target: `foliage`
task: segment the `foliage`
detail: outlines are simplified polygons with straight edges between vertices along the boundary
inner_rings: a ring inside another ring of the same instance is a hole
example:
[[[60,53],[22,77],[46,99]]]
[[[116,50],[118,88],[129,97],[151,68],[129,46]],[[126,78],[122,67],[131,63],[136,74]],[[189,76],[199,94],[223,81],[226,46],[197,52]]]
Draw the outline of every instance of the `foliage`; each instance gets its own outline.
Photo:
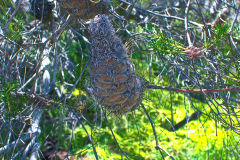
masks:
[[[4,106],[6,107],[2,108],[6,114],[5,115],[7,119],[11,118],[16,116],[22,112],[24,108],[24,103],[27,100],[25,96],[17,97],[11,94],[12,92],[16,91],[16,90],[18,86],[19,85],[14,82],[11,82],[11,84],[5,84],[1,91],[0,92],[0,101],[5,103]]]
[[[148,111],[156,125],[156,131],[160,141],[160,145],[166,149],[177,159],[196,159],[208,159],[213,156],[219,159],[230,156],[232,158],[240,156],[236,152],[232,152],[233,150],[237,151],[239,148],[237,144],[239,140],[239,136],[233,132],[225,130],[219,122],[217,131],[215,128],[215,121],[210,119],[207,115],[201,117],[200,121],[189,122],[185,127],[175,132],[170,132],[167,128],[171,127],[170,123],[171,119],[171,108],[167,108],[171,104],[163,104],[162,102],[167,102],[168,96],[168,92],[162,92],[163,96],[158,107],[152,106],[156,102],[153,100],[144,102],[145,106],[148,107]],[[122,150],[129,154],[129,159],[158,159],[161,155],[155,148],[155,144],[154,137],[151,126],[141,110],[139,110],[132,114],[125,116],[120,119],[116,119],[116,117],[110,117],[109,120],[115,136]],[[108,126],[100,128],[96,128],[96,132],[94,133],[93,138],[97,147],[96,149],[99,154],[100,159],[121,159],[121,153],[115,143],[110,130]],[[90,156],[94,156],[91,147],[85,143],[88,138],[82,127],[77,127],[74,132],[72,147],[75,148],[73,152],[79,155],[83,155],[86,153]],[[174,118],[175,123],[184,118],[186,114],[188,115],[193,111],[184,109],[190,104],[183,103],[184,96],[180,94],[177,94],[173,104],[174,106]],[[196,107],[201,108],[207,107],[207,105],[203,103],[195,102]],[[88,127],[88,133],[92,132],[90,127]],[[227,151],[231,151],[229,156]],[[67,131],[70,135],[71,130]],[[163,91],[155,91],[159,93]],[[225,147],[227,143],[228,147]],[[84,146],[86,147],[79,147]]]

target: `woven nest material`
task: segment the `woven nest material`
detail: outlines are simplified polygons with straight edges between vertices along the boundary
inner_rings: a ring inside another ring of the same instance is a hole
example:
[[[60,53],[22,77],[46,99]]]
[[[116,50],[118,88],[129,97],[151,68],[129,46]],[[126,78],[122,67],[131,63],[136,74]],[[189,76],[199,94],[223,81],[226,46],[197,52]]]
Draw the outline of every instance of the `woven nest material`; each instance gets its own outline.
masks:
[[[135,74],[134,70],[133,65],[126,52],[126,50],[122,42],[116,35],[113,27],[110,21],[106,15],[97,15],[91,22],[89,27],[89,31],[92,39],[92,55],[90,65],[90,73],[91,87],[93,91],[94,96],[99,103],[104,106],[110,111],[116,114],[121,114],[126,113],[132,111],[137,108],[142,99],[143,91],[143,85],[139,77]]]
[[[105,0],[101,0],[95,1],[97,0],[57,0],[60,5],[61,11],[62,12],[66,14],[67,13],[82,19],[84,20],[88,20],[94,18],[96,15],[101,14],[106,14],[108,13],[108,9],[107,4]]]

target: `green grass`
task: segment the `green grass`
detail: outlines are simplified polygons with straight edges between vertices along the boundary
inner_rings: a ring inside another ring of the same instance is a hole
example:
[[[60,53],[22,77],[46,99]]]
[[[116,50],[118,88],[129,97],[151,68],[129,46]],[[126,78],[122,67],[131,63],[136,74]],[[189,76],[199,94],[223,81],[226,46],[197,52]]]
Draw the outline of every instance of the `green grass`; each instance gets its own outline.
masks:
[[[154,106],[155,102],[144,100],[143,102],[155,124],[156,132],[160,146],[167,151],[177,160],[201,160],[210,159],[214,157],[217,159],[227,159],[227,157],[231,159],[238,159],[240,153],[234,152],[240,149],[238,142],[240,139],[238,135],[230,131],[226,131],[219,122],[216,130],[216,122],[204,115],[200,116],[200,120],[192,121],[180,129],[175,132],[168,131],[166,128],[170,127],[169,121],[171,121],[171,107],[169,107],[170,103],[165,101],[169,101],[169,92],[156,91],[151,95],[161,94],[163,98],[160,98],[159,106]],[[114,135],[122,150],[128,154],[129,159],[150,160],[161,159],[161,154],[155,148],[156,144],[151,125],[147,117],[141,109],[122,117],[118,118],[114,116],[109,116],[108,118],[111,128],[113,129]],[[93,133],[93,139],[99,158],[102,159],[116,160],[121,159],[121,152],[117,146],[109,128],[106,124],[101,128],[96,128],[96,130],[91,130],[90,126],[86,125],[88,133]],[[89,143],[87,135],[82,127],[80,126],[74,130],[72,145],[73,153],[78,156],[82,156],[86,154],[91,157],[94,157],[93,151],[90,143]],[[182,94],[174,94],[173,105],[173,112],[174,122],[176,123],[185,118],[187,112],[193,112],[192,108],[186,110],[186,106],[188,106],[188,102],[184,102]],[[200,108],[201,105],[203,109],[208,106],[203,103],[195,102],[195,105]],[[165,153],[164,155],[166,159],[170,159]],[[67,132],[71,133],[70,128]]]

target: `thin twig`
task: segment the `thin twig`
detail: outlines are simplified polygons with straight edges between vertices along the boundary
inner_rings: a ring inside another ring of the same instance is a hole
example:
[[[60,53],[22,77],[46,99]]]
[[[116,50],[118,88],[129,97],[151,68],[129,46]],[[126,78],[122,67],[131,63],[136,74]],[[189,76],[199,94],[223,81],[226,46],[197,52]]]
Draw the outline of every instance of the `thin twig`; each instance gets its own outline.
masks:
[[[35,93],[37,84],[38,74],[39,74],[42,63],[43,55],[45,46],[45,42],[43,46],[40,46],[40,50],[39,48],[40,52],[40,54],[38,59],[38,63],[36,67],[36,74],[35,72],[36,76],[34,78],[33,82],[32,91],[34,93]]]
[[[235,23],[236,23],[238,15],[240,11],[240,3],[236,12],[235,17],[230,28],[229,35],[229,39],[231,43],[235,49],[239,56],[240,56],[240,53],[235,43],[231,34],[232,31]]]
[[[235,43],[231,34],[229,34],[229,39],[234,48],[240,57],[240,53]]]
[[[90,61],[90,58],[85,65],[82,71],[74,85],[70,92],[69,92],[65,98],[66,99],[70,96],[76,87],[81,78],[87,67]]]
[[[138,10],[143,12],[157,16],[166,18],[179,20],[181,21],[185,21],[184,19],[179,17],[167,15],[164,15],[153,12],[139,7],[131,3],[127,2],[123,0],[119,0],[119,1],[128,5],[131,5]],[[203,25],[192,21],[189,21],[189,23],[197,26],[201,28],[203,27]]]
[[[32,119],[31,128],[29,129],[29,133],[31,134],[36,132],[39,133],[32,137],[32,138],[30,142],[25,149],[23,153],[23,154],[20,159],[23,160],[24,160],[29,152],[33,149],[36,144],[35,144],[37,140],[38,136],[39,135],[41,131],[39,125],[40,121],[43,111],[42,109],[37,109],[33,118]]]
[[[161,148],[158,142],[158,141],[155,129],[154,124],[151,119],[151,118],[143,104],[141,104],[141,108],[142,107],[150,122],[154,133],[156,144],[156,149],[160,151],[161,154],[163,159],[164,159],[164,157],[161,151],[164,151],[172,160],[176,160],[173,158],[174,157],[170,155],[165,149]]]
[[[16,14],[19,9],[22,2],[22,0],[19,0],[18,4],[16,8],[13,13],[12,13],[5,26],[5,27],[7,30],[8,33],[8,28],[13,18]]]
[[[88,39],[77,31],[72,27],[71,26],[71,25],[66,26],[74,33],[78,36],[82,38],[86,43],[91,44]],[[66,20],[60,15],[58,15],[59,19],[60,17],[61,19],[65,24]]]
[[[40,143],[37,139],[33,147],[32,152],[30,156],[30,160],[38,160],[38,152],[40,145]]]
[[[36,69],[36,76],[33,83],[32,92],[35,93],[35,89],[37,84],[36,84],[38,76],[39,73],[41,68],[43,57],[43,55],[45,47],[50,40],[52,40],[53,44],[57,39],[56,37],[61,35],[61,34],[67,26],[69,23],[70,25],[71,20],[72,20],[70,16],[67,21],[56,30],[49,38],[42,43],[42,45],[40,45],[40,54],[38,59],[38,63]]]
[[[51,99],[48,99],[41,95],[29,93],[23,92],[11,92],[11,94],[15,99],[16,100],[23,98],[27,98],[27,101],[33,103],[38,102],[42,103],[46,106],[52,106],[53,104],[57,105],[62,103],[58,102],[57,102]]]
[[[188,1],[185,11],[185,16],[184,21],[185,25],[185,29],[188,42],[188,45],[191,46],[192,46],[192,44],[189,32],[188,27],[188,18],[189,8],[191,1],[192,0],[188,0]]]
[[[169,87],[163,86],[149,85],[145,85],[146,88],[151,89],[158,89],[172,91],[177,92],[192,93],[212,92],[219,92],[230,91],[235,92],[233,91],[237,92],[240,91],[240,87],[228,88],[212,89],[181,89]]]
[[[69,17],[55,32],[45,41],[44,42],[45,46],[49,41],[54,39],[53,44],[54,42],[55,41],[58,39],[56,37],[61,35],[61,34],[67,26],[71,23],[72,19],[73,18]]]
[[[90,142],[91,142],[94,153],[96,160],[98,160],[99,159],[95,148],[94,143],[93,144],[92,138],[89,134],[87,130],[82,122],[81,118],[82,117],[78,118],[80,122],[80,123],[83,128],[85,132],[88,136]]]
[[[238,15],[240,11],[240,3],[239,5],[235,15],[234,19],[230,28],[229,33],[231,33],[233,29],[235,23],[236,23]]]
[[[33,133],[29,134],[31,133],[29,133],[25,136],[21,138],[18,139],[18,140],[11,142],[11,143],[0,148],[0,154],[6,150],[8,149],[8,150],[15,146],[19,145],[20,141],[22,144],[26,144],[24,143],[29,140],[29,139],[37,134],[40,134],[37,132]]]
[[[114,133],[113,132],[113,131],[107,118],[106,112],[105,111],[104,115],[109,128],[111,132],[115,142],[117,145],[121,152],[121,154],[125,155],[126,158],[129,159],[125,152],[122,150],[118,142],[117,141],[117,140]]]
[[[197,0],[196,1],[198,8],[198,12],[203,22],[205,28],[207,28],[207,25],[201,11],[201,6],[200,8],[199,1]]]

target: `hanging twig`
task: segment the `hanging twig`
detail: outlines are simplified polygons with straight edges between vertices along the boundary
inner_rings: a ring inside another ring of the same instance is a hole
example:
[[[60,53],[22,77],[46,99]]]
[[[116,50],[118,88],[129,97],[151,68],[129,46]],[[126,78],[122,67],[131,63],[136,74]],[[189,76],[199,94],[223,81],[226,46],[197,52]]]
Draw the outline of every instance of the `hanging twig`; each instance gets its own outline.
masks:
[[[122,150],[118,142],[117,141],[117,140],[113,132],[111,127],[110,126],[109,122],[107,118],[106,112],[104,112],[105,118],[111,132],[115,142],[120,150],[121,152],[121,154],[125,155],[126,158],[129,159],[125,152]]]
[[[76,87],[81,78],[87,67],[90,61],[90,58],[85,65],[82,71],[74,85],[70,92],[69,92],[65,98],[66,99],[70,96]]]
[[[192,0],[189,0],[186,7],[185,12],[185,16],[184,21],[185,25],[185,29],[188,42],[188,45],[191,46],[193,45],[191,41],[191,40],[188,28],[188,16],[189,8],[191,1]]]
[[[94,144],[92,140],[92,136],[90,136],[87,130],[82,122],[81,117],[79,118],[78,119],[85,132],[88,136],[89,141],[91,142],[94,153],[96,160],[98,160],[99,159],[95,148]]]
[[[236,23],[238,15],[240,11],[240,3],[236,12],[235,17],[230,28],[229,35],[229,39],[234,48],[240,57],[240,53],[234,41],[231,33],[233,29],[235,23]]]
[[[234,19],[230,28],[229,34],[230,33],[231,33],[235,24],[237,20],[238,14],[239,16],[240,8],[240,3],[239,5],[235,15]]]
[[[156,133],[155,129],[154,124],[151,119],[151,118],[143,104],[141,104],[141,108],[142,107],[150,122],[154,133],[156,144],[156,149],[160,151],[161,154],[163,159],[164,159],[164,157],[162,153],[163,150],[172,160],[176,160],[173,158],[174,157],[170,155],[167,151],[160,147],[160,145],[159,145]]]

